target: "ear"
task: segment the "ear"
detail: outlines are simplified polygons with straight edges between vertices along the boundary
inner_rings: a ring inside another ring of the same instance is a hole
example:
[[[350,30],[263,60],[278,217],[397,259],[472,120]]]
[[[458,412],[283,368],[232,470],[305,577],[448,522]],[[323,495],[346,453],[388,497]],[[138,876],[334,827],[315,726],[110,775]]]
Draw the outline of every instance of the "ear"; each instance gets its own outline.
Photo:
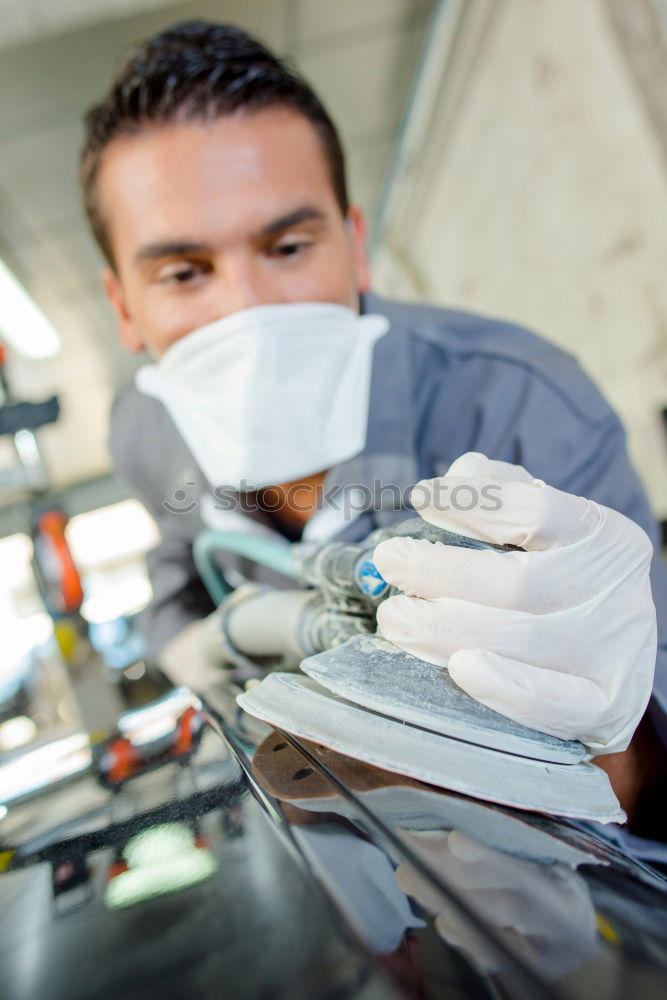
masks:
[[[370,268],[366,252],[367,227],[363,213],[360,207],[356,205],[349,206],[347,219],[352,246],[354,270],[356,275],[358,291],[364,293],[369,290],[371,282]]]
[[[126,307],[119,279],[115,273],[109,266],[102,270],[101,275],[103,285],[106,296],[114,312],[120,339],[124,347],[130,351],[136,353],[144,350],[144,345],[137,331],[134,323]]]

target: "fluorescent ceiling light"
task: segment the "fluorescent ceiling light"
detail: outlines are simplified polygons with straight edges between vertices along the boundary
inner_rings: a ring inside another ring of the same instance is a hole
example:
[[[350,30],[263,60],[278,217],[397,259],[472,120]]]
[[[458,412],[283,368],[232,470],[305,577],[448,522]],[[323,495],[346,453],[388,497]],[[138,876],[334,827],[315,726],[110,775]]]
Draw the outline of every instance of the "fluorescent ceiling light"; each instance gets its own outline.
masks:
[[[57,355],[61,345],[60,338],[56,330],[4,263],[0,259],[0,337],[21,355],[33,359],[43,359]]]

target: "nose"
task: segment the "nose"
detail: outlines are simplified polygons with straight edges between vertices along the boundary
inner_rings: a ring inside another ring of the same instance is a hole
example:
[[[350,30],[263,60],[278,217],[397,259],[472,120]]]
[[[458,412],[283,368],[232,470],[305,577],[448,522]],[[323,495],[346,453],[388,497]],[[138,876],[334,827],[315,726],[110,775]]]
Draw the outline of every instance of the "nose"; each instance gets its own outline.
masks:
[[[254,256],[250,254],[243,254],[225,262],[224,275],[226,312],[230,314],[239,311],[261,305],[274,304],[280,300],[280,296],[276,297],[276,290],[270,276],[260,265]]]

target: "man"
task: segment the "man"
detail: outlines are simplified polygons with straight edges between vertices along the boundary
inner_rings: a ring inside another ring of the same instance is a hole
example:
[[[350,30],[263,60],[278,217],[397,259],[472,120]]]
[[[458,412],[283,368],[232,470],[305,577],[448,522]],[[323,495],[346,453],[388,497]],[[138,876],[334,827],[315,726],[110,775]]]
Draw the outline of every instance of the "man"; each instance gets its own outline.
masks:
[[[650,547],[638,524],[656,541],[656,532],[643,491],[629,464],[620,422],[572,359],[523,329],[477,316],[384,301],[371,294],[361,211],[348,203],[342,150],[334,127],[318,99],[300,77],[238,28],[192,21],[155,36],[121,69],[106,99],[87,114],[81,176],[87,215],[107,263],[103,282],[127,349],[147,349],[155,360],[118,399],[112,417],[112,454],[160,525],[162,540],[149,561],[154,595],[147,628],[153,651],[173,665],[213,608],[193,564],[192,541],[205,525],[298,537],[363,539],[374,528],[407,515],[397,498],[421,477],[447,476],[427,485],[424,517],[457,531],[524,548],[488,565],[478,554],[390,541],[377,553],[380,570],[407,595],[386,602],[380,622],[386,636],[433,661],[448,663],[457,682],[481,701],[538,728],[589,742],[628,808],[635,810],[662,774],[664,757],[657,734],[667,740],[665,677],[667,602],[664,571],[654,558],[653,591],[661,624],[656,685],[645,716],[655,658],[655,623],[648,582]],[[345,498],[365,497],[353,517],[317,509],[323,488]],[[454,489],[483,497],[490,487],[501,490],[501,504],[453,503]],[[233,583],[249,570],[247,562],[225,567]]]

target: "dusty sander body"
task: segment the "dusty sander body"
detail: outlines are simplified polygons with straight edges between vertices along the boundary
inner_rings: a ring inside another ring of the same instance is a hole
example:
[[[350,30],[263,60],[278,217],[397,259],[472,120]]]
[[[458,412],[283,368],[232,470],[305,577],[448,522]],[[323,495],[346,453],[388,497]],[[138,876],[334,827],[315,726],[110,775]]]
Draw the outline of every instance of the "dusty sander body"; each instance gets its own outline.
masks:
[[[273,672],[236,700],[246,712],[290,733],[387,770],[474,797],[526,809],[603,822],[622,822],[625,818],[604,771],[588,762],[589,753],[582,743],[558,739],[516,723],[475,701],[454,683],[446,669],[411,656],[373,631],[377,607],[392,591],[373,563],[373,550],[384,538],[401,535],[472,548],[500,548],[431,526],[418,517],[374,533],[363,544],[331,543],[315,548],[295,547],[298,573],[302,581],[325,593],[334,612],[325,629],[313,628],[313,616],[300,644],[306,655],[301,662],[302,674]]]

